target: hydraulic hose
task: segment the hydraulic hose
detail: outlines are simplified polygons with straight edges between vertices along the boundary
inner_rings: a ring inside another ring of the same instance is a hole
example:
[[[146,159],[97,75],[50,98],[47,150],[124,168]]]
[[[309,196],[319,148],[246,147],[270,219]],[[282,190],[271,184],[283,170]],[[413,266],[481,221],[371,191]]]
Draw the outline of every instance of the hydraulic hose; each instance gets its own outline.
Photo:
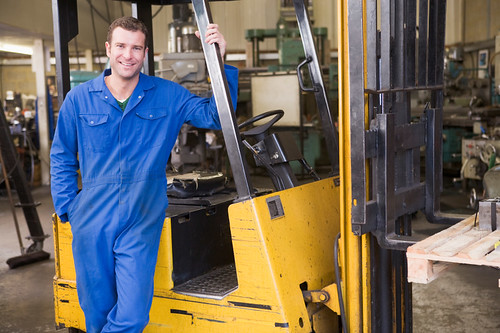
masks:
[[[340,232],[336,235],[334,243],[334,264],[336,279],[337,288],[339,304],[340,308],[341,316],[342,329],[344,333],[348,333],[349,331],[347,324],[347,321],[345,309],[343,300],[341,284],[341,279],[339,271],[338,256],[339,255],[338,244],[340,236]]]

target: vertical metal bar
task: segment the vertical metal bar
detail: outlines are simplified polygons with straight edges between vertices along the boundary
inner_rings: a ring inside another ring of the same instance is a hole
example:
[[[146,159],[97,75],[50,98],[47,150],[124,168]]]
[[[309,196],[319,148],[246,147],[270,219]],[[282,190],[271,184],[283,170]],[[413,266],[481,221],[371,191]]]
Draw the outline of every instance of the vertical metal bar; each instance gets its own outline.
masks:
[[[436,43],[437,47],[436,58],[436,84],[443,84],[444,76],[444,56],[445,36],[446,14],[446,0],[442,0],[437,3],[437,12],[436,16],[438,17],[437,24],[437,38]]]
[[[391,251],[392,269],[393,283],[392,281],[393,289],[393,303],[394,314],[393,312],[394,333],[402,333],[402,325],[403,321],[402,314],[402,310],[404,307],[402,300],[404,299],[402,294],[403,290],[402,286],[401,261],[401,251]]]
[[[406,8],[406,26],[405,49],[406,53],[405,57],[406,61],[406,78],[405,87],[414,87],[416,83],[416,63],[415,59],[416,45],[416,0],[408,0]]]
[[[377,187],[376,191],[380,220],[386,224],[386,234],[394,234],[395,228],[394,224],[395,218],[394,196],[395,186],[395,176],[393,171],[395,162],[394,134],[395,124],[395,113],[377,114],[378,136],[378,143],[377,170],[376,179]]]
[[[249,174],[238,127],[236,121],[230,94],[224,70],[219,48],[217,44],[209,45],[203,42],[202,45],[206,60],[208,71],[211,79],[213,91],[218,110],[225,142],[239,200],[245,200],[254,196],[253,192],[253,188],[250,181]],[[207,0],[192,0],[193,8],[201,36],[205,35],[207,25],[212,21],[211,13]]]
[[[442,169],[441,151],[442,143],[441,131],[442,125],[442,114],[439,110],[433,109],[426,109],[427,129],[427,137],[425,150],[426,154],[425,179],[426,179],[426,213],[427,219],[432,221],[435,212],[439,211],[440,204],[439,200],[440,184],[440,177]]]
[[[350,127],[351,153],[351,160],[352,198],[351,206],[352,212],[352,224],[353,232],[360,234],[360,228],[359,224],[365,224],[367,220],[366,205],[367,200],[366,193],[367,181],[366,177],[365,126],[364,83],[364,51],[363,42],[364,38],[363,29],[363,14],[362,1],[351,1],[348,1],[347,11],[348,11],[347,23],[348,29],[348,65],[349,85]]]
[[[438,6],[437,2],[441,0],[430,0],[429,5],[429,23],[428,46],[428,61],[427,65],[428,71],[428,77],[427,84],[432,86],[436,84],[436,73],[435,69],[436,67],[437,61],[445,61],[442,59],[437,59],[437,53],[438,45],[437,41],[438,37],[437,35],[438,31],[437,27],[439,23],[438,22],[440,18],[437,16],[438,12],[437,8]]]
[[[372,265],[372,294],[373,300],[372,311],[374,314],[372,317],[372,332],[393,332],[392,321],[392,292],[391,287],[392,279],[391,270],[390,251],[381,247],[373,236],[371,244],[373,244],[372,251],[371,251],[373,260]]]
[[[391,12],[391,0],[381,0],[381,16],[383,19],[381,20],[380,53],[381,58],[380,63],[380,89],[387,90],[391,88],[391,23],[392,19]]]
[[[54,35],[54,42],[56,65],[56,70],[58,97],[58,104],[61,105],[66,95],[70,89],[69,59],[68,42],[78,34],[78,24],[77,5],[76,0],[52,0],[53,23]]]
[[[315,46],[311,25],[307,8],[303,0],[295,0],[293,1],[304,50],[306,58],[311,60],[308,64],[309,71],[311,78],[317,105],[320,116],[328,153],[331,165],[334,173],[338,173],[338,140],[333,119],[328,102],[328,98],[323,80],[322,73]]]
[[[146,75],[155,76],[154,67],[154,53],[153,34],[152,17],[152,13],[151,2],[147,1],[133,1],[131,4],[132,16],[142,21],[146,26],[148,30],[149,35],[147,44],[148,50],[147,56],[144,62],[144,72]]]
[[[419,9],[418,42],[418,86],[427,86],[427,62],[428,28],[428,0],[419,0]]]
[[[377,90],[377,22],[377,0],[366,0],[366,67],[366,88],[373,91]]]
[[[392,79],[393,77],[392,86],[395,88],[403,88],[405,80],[405,52],[404,48],[405,44],[405,30],[404,28],[406,19],[405,12],[405,1],[395,1],[394,6],[394,23],[393,28],[394,38],[394,42],[391,53],[393,61],[392,62]]]
[[[391,54],[393,61],[393,67],[392,86],[395,88],[403,88],[406,84],[406,76],[408,65],[406,61],[406,52],[405,48],[407,41],[406,37],[407,29],[407,1],[394,1],[394,14],[393,37],[394,43]],[[388,172],[395,175],[393,191],[397,188],[402,188],[408,186],[408,176],[411,172],[411,163],[410,152],[406,151],[402,151],[397,153],[392,161],[393,164],[388,165]],[[404,92],[396,92],[392,94],[392,109],[395,114],[395,120],[392,126],[407,124],[410,119],[410,113],[408,93]],[[396,233],[395,224],[396,215],[391,219],[387,219],[387,235],[393,235]]]
[[[404,304],[403,311],[404,309],[403,316],[404,320],[403,324],[404,332],[409,333],[413,332],[413,312],[412,307],[413,309],[412,294],[412,284],[408,282],[408,266],[406,256],[403,252],[400,252],[401,257],[402,275],[402,281],[403,283],[402,290],[404,298],[403,299]]]

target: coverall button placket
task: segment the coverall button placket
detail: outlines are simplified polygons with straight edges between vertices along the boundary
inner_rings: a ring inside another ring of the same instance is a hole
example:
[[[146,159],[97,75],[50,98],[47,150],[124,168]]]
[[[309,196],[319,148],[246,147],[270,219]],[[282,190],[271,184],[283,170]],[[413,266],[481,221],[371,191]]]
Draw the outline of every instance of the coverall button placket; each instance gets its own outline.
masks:
[[[122,140],[121,142],[122,136],[121,134],[122,130],[122,126],[124,115],[125,114],[122,114],[120,119],[118,133],[119,158],[119,172],[120,176],[119,185],[119,205],[121,205],[125,204],[124,195],[124,191],[125,191],[123,183],[123,169],[122,149],[123,151],[122,144]]]

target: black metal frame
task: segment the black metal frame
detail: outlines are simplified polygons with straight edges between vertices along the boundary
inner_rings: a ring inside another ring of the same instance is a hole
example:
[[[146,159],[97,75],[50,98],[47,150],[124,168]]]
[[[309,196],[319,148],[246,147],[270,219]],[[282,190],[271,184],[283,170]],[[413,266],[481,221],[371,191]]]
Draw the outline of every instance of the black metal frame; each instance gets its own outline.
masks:
[[[77,0],[52,0],[53,23],[54,35],[54,42],[56,65],[56,80],[58,95],[58,104],[61,105],[70,88],[69,52],[68,44],[78,33],[78,17]]]
[[[352,230],[357,236],[371,231],[377,238],[381,246],[394,249],[404,249],[415,242],[411,237],[411,221],[404,217],[419,210],[424,211],[430,223],[455,223],[465,216],[445,214],[440,212],[440,194],[442,187],[442,162],[441,149],[444,54],[444,39],[446,0],[419,0],[419,16],[417,17],[416,0],[379,0],[382,19],[379,31],[376,25],[377,0],[366,0],[368,15],[363,17],[363,4],[359,1],[349,1],[349,91],[351,126],[351,147],[365,147],[365,149],[351,150],[352,204]],[[411,118],[410,93],[419,90],[431,91],[431,104],[424,109],[418,123]],[[425,182],[420,181],[420,147],[425,147]],[[369,99],[369,130],[365,129],[365,96]],[[366,19],[366,84],[364,74],[364,42],[363,23]],[[370,173],[371,183],[366,180]]]
[[[339,173],[339,153],[338,136],[335,128],[333,116],[329,108],[328,98],[323,79],[320,63],[318,57],[311,25],[307,6],[304,0],[293,0],[300,33],[301,36],[306,60],[301,64],[297,68],[301,90],[314,92],[317,106],[320,117],[328,154],[334,176]],[[301,67],[307,63],[309,71],[312,86],[311,90],[305,87],[301,76]]]
[[[442,189],[442,118],[443,96],[444,40],[446,0],[420,0],[417,18],[417,0],[348,0],[348,45],[351,160],[352,197],[352,232],[357,235],[371,233],[371,272],[372,330],[379,332],[412,332],[412,295],[411,286],[407,281],[407,265],[404,250],[417,241],[411,237],[411,214],[419,210],[424,212],[430,223],[455,223],[466,216],[440,213],[440,193]],[[422,112],[418,121],[412,119],[410,99],[412,91],[425,90],[431,92],[431,101]],[[425,147],[425,168],[424,181],[421,180],[421,147]],[[376,21],[378,7],[382,18],[379,28]]]

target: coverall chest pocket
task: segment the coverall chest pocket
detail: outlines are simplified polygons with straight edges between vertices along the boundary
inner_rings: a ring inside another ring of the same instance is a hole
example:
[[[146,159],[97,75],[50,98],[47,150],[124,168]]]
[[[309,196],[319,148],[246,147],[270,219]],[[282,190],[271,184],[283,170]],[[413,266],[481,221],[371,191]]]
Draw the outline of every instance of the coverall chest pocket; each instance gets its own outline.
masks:
[[[103,152],[109,150],[110,142],[110,135],[111,129],[109,123],[109,114],[80,114],[79,118],[80,117],[82,125],[83,138],[82,143],[84,148],[91,151],[98,152]]]
[[[167,108],[148,108],[150,109],[141,110],[136,112],[137,119],[136,124],[138,142],[145,147],[156,147],[162,145],[165,137],[165,133],[168,129],[166,128],[167,120]]]

